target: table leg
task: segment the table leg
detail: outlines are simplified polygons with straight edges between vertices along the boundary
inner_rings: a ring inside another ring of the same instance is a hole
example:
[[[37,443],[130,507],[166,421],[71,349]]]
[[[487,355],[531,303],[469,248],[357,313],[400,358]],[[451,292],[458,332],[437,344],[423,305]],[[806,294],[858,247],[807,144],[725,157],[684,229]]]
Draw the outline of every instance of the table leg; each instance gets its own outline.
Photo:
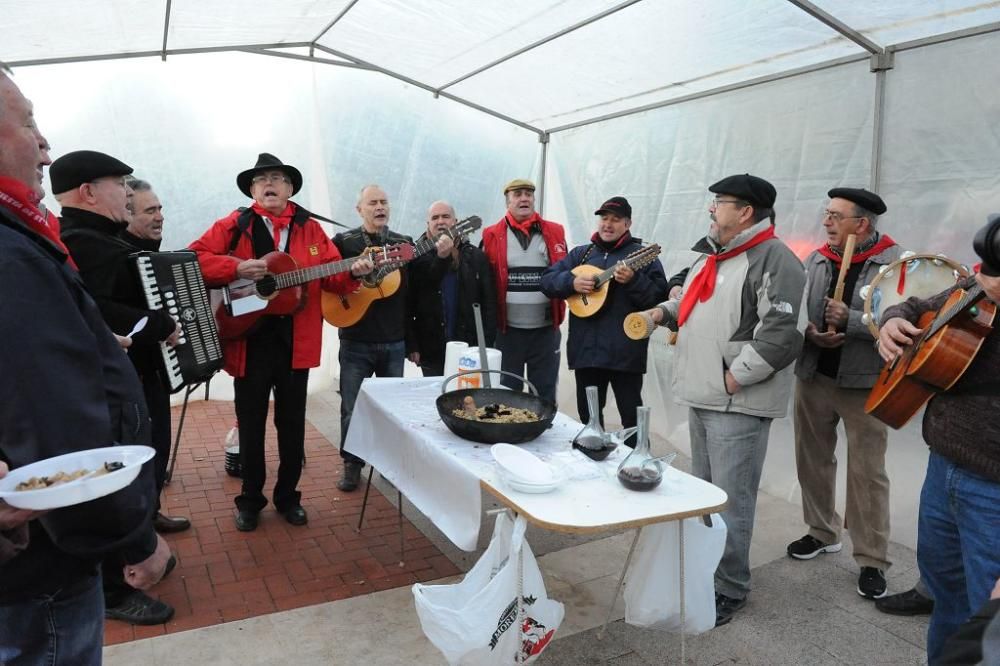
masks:
[[[640,535],[643,529],[641,526],[636,533],[629,550],[620,576],[614,593],[610,601],[606,617],[601,629],[597,635],[598,640],[602,640],[606,630],[607,625],[609,624],[615,603],[621,590],[626,573]]]
[[[685,569],[684,526],[685,520],[681,519],[678,523],[679,537],[679,567],[680,589],[680,631],[681,653],[681,663],[685,665],[686,661],[685,626],[686,620],[685,589]]]
[[[400,539],[400,556],[399,567],[404,567],[405,565],[404,559],[405,545],[405,541],[403,519],[403,504],[402,506],[403,498],[402,493],[397,488],[398,496],[398,524]]]
[[[365,513],[374,470],[374,466],[370,466],[370,469],[365,489],[362,507],[356,532],[360,532]]]

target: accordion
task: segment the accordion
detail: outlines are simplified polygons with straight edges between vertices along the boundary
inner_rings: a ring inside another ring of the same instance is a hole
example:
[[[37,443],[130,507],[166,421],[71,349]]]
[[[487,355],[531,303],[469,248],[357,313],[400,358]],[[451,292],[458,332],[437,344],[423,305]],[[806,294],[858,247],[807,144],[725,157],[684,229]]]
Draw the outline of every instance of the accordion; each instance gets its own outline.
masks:
[[[141,285],[148,307],[153,310],[164,309],[181,325],[181,334],[177,345],[173,347],[160,342],[162,357],[171,392],[176,392],[186,385],[200,383],[211,377],[223,364],[222,348],[204,281],[195,253],[190,251],[171,252],[142,252],[131,255],[136,264]]]

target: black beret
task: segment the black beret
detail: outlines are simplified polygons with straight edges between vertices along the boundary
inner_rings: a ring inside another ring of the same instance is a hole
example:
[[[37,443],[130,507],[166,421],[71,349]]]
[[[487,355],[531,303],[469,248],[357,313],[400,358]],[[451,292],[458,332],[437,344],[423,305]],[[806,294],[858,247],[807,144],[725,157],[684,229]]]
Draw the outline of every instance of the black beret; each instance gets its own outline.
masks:
[[[877,215],[880,215],[886,212],[887,208],[883,200],[878,195],[864,189],[856,188],[833,188],[828,193],[829,198],[840,198],[848,200],[865,209]]]
[[[596,210],[594,214],[599,215],[610,213],[622,218],[627,218],[631,219],[632,213],[632,209],[626,198],[621,196],[616,196],[609,199]]]
[[[716,194],[728,194],[739,198],[758,208],[773,208],[776,198],[776,191],[773,185],[764,179],[748,174],[737,174],[722,179],[709,187],[709,191]]]
[[[104,177],[125,176],[133,173],[133,168],[111,156],[97,151],[83,150],[68,153],[55,160],[51,165],[49,171],[53,194],[60,194],[77,188],[81,185]]]

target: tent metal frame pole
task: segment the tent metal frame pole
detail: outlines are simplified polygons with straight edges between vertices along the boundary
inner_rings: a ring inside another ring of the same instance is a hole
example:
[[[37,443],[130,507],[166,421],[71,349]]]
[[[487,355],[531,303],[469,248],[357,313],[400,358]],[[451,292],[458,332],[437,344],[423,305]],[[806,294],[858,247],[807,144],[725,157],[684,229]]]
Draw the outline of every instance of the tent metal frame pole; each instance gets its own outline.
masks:
[[[1000,31],[1000,22],[994,22],[975,27],[963,29],[928,37],[902,42],[893,46],[892,50],[896,52],[910,50],[935,45],[966,38],[979,36]]]
[[[570,26],[505,55],[466,74],[438,88],[439,92],[451,87],[507,61],[577,30],[607,17],[632,5],[636,4],[643,0],[627,0],[622,3],[593,16],[578,22]]]
[[[149,51],[141,51],[125,53],[92,55],[13,61],[7,63],[11,68],[20,67],[77,63],[125,59],[179,55],[188,55],[210,53],[235,52],[258,49],[291,48],[305,48],[310,46],[310,42],[294,42],[290,43],[278,43],[256,44],[210,47],[186,48]]]
[[[541,144],[540,171],[536,200],[537,198],[537,209],[540,214],[544,214],[544,210],[546,187],[546,179],[547,157],[548,147],[550,138],[548,133],[542,133],[539,137],[539,143]]]
[[[375,71],[413,86],[432,93],[435,97],[442,97],[474,109],[481,112],[532,132],[540,136],[544,134],[544,130],[521,121],[447,92],[442,92],[429,85],[393,71],[389,70],[342,52],[317,44],[315,48],[328,54],[359,64],[368,66]]]
[[[547,133],[551,134],[666,107],[736,91],[801,75],[869,60],[870,54],[865,53],[839,58],[757,78],[716,88],[616,112],[548,129]]]
[[[310,55],[312,55],[312,51],[319,39],[323,37],[360,1],[358,0],[351,0],[337,16],[328,24],[311,40]]]
[[[789,3],[816,19],[872,54],[884,52],[884,48],[830,14],[815,5],[807,0],[788,0]]]
[[[875,84],[873,114],[873,134],[870,179],[870,191],[877,193],[880,187],[882,152],[885,118],[885,96],[888,71],[894,67],[894,52],[890,50],[884,53],[873,55],[871,59],[871,70],[875,75]]]
[[[341,60],[335,60],[308,55],[281,52],[268,49],[239,49],[239,51],[256,55],[261,55],[317,63],[336,66],[368,71],[375,71],[369,66]]]
[[[167,56],[167,48],[169,27],[172,5],[172,0],[167,0],[166,3],[163,34],[161,53],[161,60],[166,62]]]

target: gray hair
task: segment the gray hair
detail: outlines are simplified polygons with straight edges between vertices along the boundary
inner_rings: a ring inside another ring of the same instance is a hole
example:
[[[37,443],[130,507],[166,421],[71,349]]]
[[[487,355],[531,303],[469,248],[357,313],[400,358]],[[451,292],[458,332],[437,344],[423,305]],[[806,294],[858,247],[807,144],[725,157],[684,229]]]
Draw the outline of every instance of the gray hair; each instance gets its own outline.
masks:
[[[147,181],[129,175],[125,177],[127,185],[135,192],[148,191],[152,190],[151,184]]]
[[[362,202],[364,197],[365,190],[372,188],[376,188],[384,190],[381,186],[375,183],[371,183],[362,187],[359,193],[358,204],[359,206]]]
[[[430,209],[434,207],[435,205],[442,204],[448,207],[451,213],[452,217],[457,219],[457,214],[454,206],[447,201],[443,200],[438,200],[433,202],[428,208],[427,213],[429,217],[430,213]]]
[[[878,218],[879,216],[871,211],[866,209],[860,205],[854,204],[856,218],[867,218],[872,229],[876,229]]]

